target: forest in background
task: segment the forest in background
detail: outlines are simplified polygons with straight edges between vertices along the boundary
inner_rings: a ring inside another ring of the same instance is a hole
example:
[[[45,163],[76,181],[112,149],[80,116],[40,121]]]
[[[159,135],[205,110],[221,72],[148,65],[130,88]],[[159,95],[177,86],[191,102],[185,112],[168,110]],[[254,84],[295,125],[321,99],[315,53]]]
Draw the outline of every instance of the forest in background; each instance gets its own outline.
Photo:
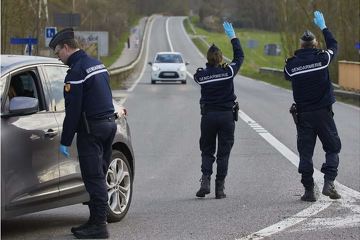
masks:
[[[38,37],[39,41],[38,48],[44,48],[44,27],[53,26],[55,13],[80,13],[81,23],[75,30],[92,31],[109,31],[110,54],[115,48],[121,35],[129,31],[132,24],[141,17],[157,13],[167,15],[199,15],[199,24],[204,28],[211,31],[222,31],[221,26],[222,21],[227,20],[232,21],[236,27],[249,29],[273,31],[281,33],[282,43],[285,56],[291,56],[298,47],[300,36],[307,28],[315,33],[324,47],[324,43],[320,31],[313,23],[313,10],[320,10],[324,13],[326,24],[336,37],[339,43],[339,49],[338,60],[359,61],[359,53],[354,44],[360,41],[360,0],[232,0],[109,0],[1,0],[1,53],[7,53],[19,51],[19,46],[10,46],[10,37]]]

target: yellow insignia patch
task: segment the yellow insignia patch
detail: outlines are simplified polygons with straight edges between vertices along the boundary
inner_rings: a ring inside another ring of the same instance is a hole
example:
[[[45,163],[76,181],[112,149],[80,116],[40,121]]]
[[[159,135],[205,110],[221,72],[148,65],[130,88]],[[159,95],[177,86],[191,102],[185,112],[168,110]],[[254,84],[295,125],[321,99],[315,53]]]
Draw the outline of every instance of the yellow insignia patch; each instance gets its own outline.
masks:
[[[226,63],[222,63],[221,66],[221,68],[225,68],[229,65]]]
[[[64,87],[65,92],[69,92],[71,87],[71,85],[67,83],[66,83]]]

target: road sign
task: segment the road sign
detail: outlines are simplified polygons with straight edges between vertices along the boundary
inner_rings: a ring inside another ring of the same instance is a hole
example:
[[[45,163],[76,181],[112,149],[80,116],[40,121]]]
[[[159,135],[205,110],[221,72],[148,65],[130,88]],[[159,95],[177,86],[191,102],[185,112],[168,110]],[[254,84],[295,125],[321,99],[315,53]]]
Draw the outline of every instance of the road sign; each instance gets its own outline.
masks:
[[[56,27],[45,27],[45,45],[47,48],[51,40],[56,33],[57,31]]]
[[[11,38],[10,40],[10,44],[37,44],[37,38],[32,38],[28,37],[30,38]]]
[[[58,26],[67,27],[71,27],[80,26],[81,21],[81,17],[79,13],[55,13],[54,20],[54,25]]]
[[[32,45],[34,45],[38,43],[38,39],[37,38],[33,38],[29,37],[30,38],[11,38],[10,40],[10,44],[21,45],[28,45],[25,48],[25,52],[29,54],[30,55],[32,55]]]

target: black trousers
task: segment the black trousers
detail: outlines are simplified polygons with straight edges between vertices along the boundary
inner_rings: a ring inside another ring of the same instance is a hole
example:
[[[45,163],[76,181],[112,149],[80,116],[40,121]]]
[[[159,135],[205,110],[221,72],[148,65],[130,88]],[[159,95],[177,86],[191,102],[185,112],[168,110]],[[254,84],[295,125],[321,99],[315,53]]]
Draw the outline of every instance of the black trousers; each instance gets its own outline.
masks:
[[[108,194],[106,182],[106,173],[111,160],[112,148],[112,143],[116,132],[117,126],[114,120],[102,120],[104,121],[89,122],[90,128],[90,135],[84,131],[82,131],[77,134],[77,147],[82,177],[87,191],[90,197],[89,205],[90,213],[90,221],[97,223],[105,223],[107,218],[107,214]]]
[[[208,112],[202,115],[201,122],[201,129],[200,146],[202,161],[201,170],[204,175],[212,175],[213,172],[212,167],[216,158],[217,168],[217,172],[216,179],[221,180],[225,179],[228,169],[228,162],[231,150],[234,143],[234,136],[235,124],[232,111],[216,111],[212,112]],[[216,145],[217,141],[217,150],[216,157],[215,159]]]
[[[302,174],[302,178],[301,181],[305,188],[314,186],[313,176],[312,176],[314,171],[313,166],[313,159],[312,159],[317,136],[322,143],[325,154],[325,163],[322,164],[321,172],[324,173],[324,178],[328,180],[335,180],[338,171],[339,159],[338,154],[341,149],[341,143],[333,117],[333,113],[331,107],[325,108],[314,111],[301,113],[299,115],[299,122],[297,126],[297,146],[300,157],[298,172]]]

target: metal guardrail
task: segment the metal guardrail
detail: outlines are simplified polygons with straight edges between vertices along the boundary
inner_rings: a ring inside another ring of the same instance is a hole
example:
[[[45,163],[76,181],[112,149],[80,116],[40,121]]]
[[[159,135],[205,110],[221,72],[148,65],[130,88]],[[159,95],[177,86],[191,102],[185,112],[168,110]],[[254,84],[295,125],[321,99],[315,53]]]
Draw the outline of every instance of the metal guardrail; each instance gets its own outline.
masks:
[[[153,20],[154,16],[150,16],[146,21],[144,33],[142,36],[141,43],[141,48],[139,53],[136,59],[130,63],[128,65],[114,68],[108,69],[110,76],[111,81],[119,82],[124,81],[129,77],[138,66],[144,58],[141,57],[144,53],[145,45],[145,41],[149,34],[148,35],[149,27],[149,23]]]
[[[352,91],[348,91],[340,88],[342,87],[334,83],[331,84],[334,86],[334,93],[336,97],[340,97],[344,99],[349,99],[356,103],[355,105],[359,106],[360,104],[360,93],[359,93]],[[259,69],[260,73],[264,73],[271,74],[280,78],[285,79],[284,76],[283,70],[281,69],[264,67],[260,67]]]
[[[284,78],[284,71],[285,70],[276,68],[264,67],[260,67],[259,70],[260,73],[272,74],[277,76],[280,77]]]

